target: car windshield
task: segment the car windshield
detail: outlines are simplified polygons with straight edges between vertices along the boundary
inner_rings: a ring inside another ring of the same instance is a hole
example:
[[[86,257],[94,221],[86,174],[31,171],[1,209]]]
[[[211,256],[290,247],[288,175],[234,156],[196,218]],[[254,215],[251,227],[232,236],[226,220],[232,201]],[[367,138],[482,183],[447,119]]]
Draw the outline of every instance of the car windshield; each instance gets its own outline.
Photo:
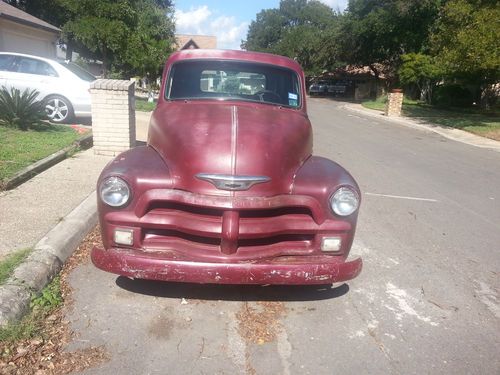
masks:
[[[76,64],[71,62],[59,62],[59,65],[60,64],[69,70],[76,75],[81,79],[90,82],[96,80],[96,77]]]
[[[299,83],[297,74],[292,70],[272,65],[237,61],[196,60],[179,62],[174,65],[169,76],[166,92],[166,99],[224,99],[262,102],[290,107],[300,107]]]

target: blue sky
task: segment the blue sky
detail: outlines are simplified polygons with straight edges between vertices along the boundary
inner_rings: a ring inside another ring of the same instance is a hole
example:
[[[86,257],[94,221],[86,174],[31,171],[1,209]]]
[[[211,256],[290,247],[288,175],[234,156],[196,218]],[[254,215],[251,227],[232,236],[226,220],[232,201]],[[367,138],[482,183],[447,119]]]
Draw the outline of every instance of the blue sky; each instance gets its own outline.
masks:
[[[245,39],[250,22],[255,19],[256,14],[262,9],[275,8],[279,6],[279,0],[231,0],[227,1],[205,0],[175,0],[176,18],[176,32],[180,34],[194,34],[213,35],[217,36],[218,44],[218,48],[231,49],[239,49],[241,39]],[[335,10],[344,10],[348,0],[319,0],[330,6]]]

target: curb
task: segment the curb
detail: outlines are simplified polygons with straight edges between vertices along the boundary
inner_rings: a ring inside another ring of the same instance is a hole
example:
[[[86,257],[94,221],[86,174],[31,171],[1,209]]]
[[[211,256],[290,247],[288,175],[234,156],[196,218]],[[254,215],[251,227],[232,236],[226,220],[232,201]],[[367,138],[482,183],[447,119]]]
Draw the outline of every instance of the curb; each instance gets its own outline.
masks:
[[[458,129],[445,127],[415,120],[407,117],[388,117],[383,114],[383,112],[369,109],[357,108],[349,104],[341,105],[341,108],[391,122],[423,131],[427,131],[436,133],[446,138],[459,142],[473,146],[488,149],[494,151],[500,152],[500,142],[495,140],[483,137]]]
[[[0,181],[0,187],[4,190],[10,190],[18,186],[54,165],[65,159],[80,147],[83,150],[92,147],[93,141],[92,133],[77,140],[71,145],[44,158],[30,165],[17,173],[9,179],[4,181]]]
[[[14,270],[13,274],[0,288],[0,328],[21,319],[24,314],[28,311],[32,296],[38,294],[57,274],[65,261],[73,252],[84,238],[97,223],[97,205],[96,192],[94,191],[37,243],[28,257]]]

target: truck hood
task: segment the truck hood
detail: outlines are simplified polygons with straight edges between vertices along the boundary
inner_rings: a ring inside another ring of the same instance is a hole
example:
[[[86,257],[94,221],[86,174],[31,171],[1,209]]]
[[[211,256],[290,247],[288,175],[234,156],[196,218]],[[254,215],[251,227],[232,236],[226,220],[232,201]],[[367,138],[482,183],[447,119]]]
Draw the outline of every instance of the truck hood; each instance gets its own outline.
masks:
[[[202,194],[225,195],[236,194],[246,196],[258,195],[265,196],[289,193],[296,171],[312,153],[312,137],[310,123],[304,113],[296,110],[258,103],[243,103],[214,101],[174,101],[160,103],[152,116],[149,129],[148,142],[162,157],[168,165],[175,188]],[[269,176],[270,181],[254,185],[245,191],[232,192],[218,189],[211,183],[195,177],[199,173],[244,176]]]

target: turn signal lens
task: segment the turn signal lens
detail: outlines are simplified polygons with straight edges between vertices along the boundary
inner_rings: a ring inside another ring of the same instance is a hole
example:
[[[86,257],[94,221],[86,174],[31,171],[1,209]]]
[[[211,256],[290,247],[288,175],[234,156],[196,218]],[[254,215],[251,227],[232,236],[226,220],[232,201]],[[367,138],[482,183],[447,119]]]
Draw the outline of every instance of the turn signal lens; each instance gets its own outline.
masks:
[[[335,252],[340,250],[342,242],[341,238],[337,237],[323,237],[321,243],[321,250],[324,252]]]
[[[125,245],[129,245],[129,246],[133,244],[133,231],[128,229],[116,229],[114,233],[114,242],[117,244]]]

